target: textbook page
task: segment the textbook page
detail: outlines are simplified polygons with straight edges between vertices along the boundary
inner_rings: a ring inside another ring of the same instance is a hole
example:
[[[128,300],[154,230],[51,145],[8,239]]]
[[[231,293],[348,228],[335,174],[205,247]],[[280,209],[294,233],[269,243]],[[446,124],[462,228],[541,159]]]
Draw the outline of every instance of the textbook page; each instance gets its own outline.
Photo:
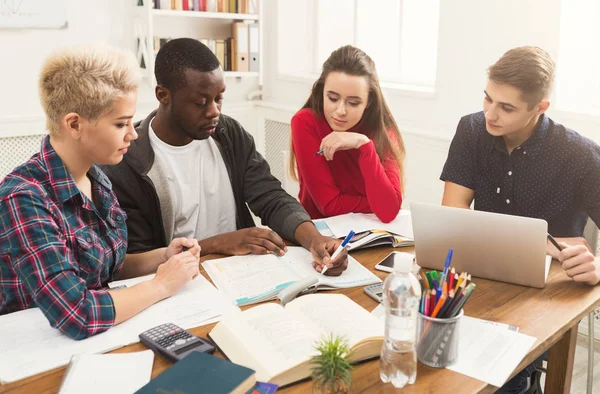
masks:
[[[206,261],[201,263],[219,290],[238,305],[245,305],[259,302],[275,298],[279,292],[296,281],[310,276],[318,278],[318,286],[324,288],[343,288],[367,285],[382,282],[379,278],[350,256],[348,256],[348,268],[338,277],[322,275],[313,269],[312,265],[313,259],[312,254],[302,247],[288,247],[287,253],[281,257],[273,254],[265,255],[236,256]]]
[[[509,329],[505,326],[491,324],[479,319],[464,316],[461,320],[458,348],[459,357],[456,364],[447,368],[451,370],[488,383],[500,388],[521,361],[535,342],[536,338]]]
[[[129,394],[133,393],[149,382],[151,378],[154,355],[152,349],[138,352],[115,354],[86,354],[73,357],[63,379],[59,394],[77,394],[81,393],[92,394],[102,394],[106,393],[117,394]]]
[[[178,325],[185,329],[202,325],[218,320],[221,315],[240,310],[232,304],[200,274],[196,279],[190,282],[175,295],[151,306],[132,318],[102,333],[79,341],[71,339],[50,326],[48,320],[37,307],[0,316],[0,382],[13,382],[67,364],[73,355],[88,353],[104,353],[139,341],[138,334],[150,328],[168,322]],[[138,282],[153,277],[149,276],[111,283],[108,285],[132,285]]]
[[[335,216],[324,219],[327,225],[336,238],[344,238],[352,229],[356,233],[377,229],[381,230],[385,230],[407,238],[414,239],[411,216],[410,211],[405,210],[401,210],[393,221],[389,223],[383,223],[373,214],[353,213]]]

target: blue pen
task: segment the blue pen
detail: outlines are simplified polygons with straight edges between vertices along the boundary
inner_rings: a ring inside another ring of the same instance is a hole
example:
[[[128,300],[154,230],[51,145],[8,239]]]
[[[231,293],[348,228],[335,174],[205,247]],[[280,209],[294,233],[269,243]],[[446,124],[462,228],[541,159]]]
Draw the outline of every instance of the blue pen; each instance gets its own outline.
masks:
[[[450,265],[453,255],[453,250],[454,249],[450,248],[444,265],[444,268],[440,284],[443,284],[447,277]]]
[[[346,246],[350,240],[355,234],[355,233],[352,229],[334,252],[332,256],[331,255],[331,260],[334,260],[342,251]],[[328,267],[326,266],[325,265],[321,272],[321,274],[323,274],[327,271]]]
[[[316,152],[313,156],[322,155],[323,153],[323,149],[320,149],[320,150]]]

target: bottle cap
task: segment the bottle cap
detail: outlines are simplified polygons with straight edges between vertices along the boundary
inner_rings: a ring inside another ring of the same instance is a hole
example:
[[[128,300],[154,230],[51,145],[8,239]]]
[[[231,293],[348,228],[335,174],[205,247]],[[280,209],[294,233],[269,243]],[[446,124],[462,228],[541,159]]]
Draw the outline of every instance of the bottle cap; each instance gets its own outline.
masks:
[[[408,273],[412,271],[413,262],[413,258],[411,255],[401,254],[397,254],[395,255],[394,264],[394,271],[402,273]]]

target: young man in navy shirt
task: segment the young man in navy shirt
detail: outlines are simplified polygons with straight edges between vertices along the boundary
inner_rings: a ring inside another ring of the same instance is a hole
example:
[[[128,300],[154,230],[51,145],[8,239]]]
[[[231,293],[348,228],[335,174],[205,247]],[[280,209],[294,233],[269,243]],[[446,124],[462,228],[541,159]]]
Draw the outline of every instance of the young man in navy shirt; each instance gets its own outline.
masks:
[[[488,70],[488,81],[484,93],[483,111],[465,116],[460,120],[440,179],[446,182],[442,205],[469,209],[474,200],[474,209],[543,219],[548,222],[548,230],[564,247],[562,253],[549,243],[547,252],[560,261],[568,276],[575,281],[596,285],[600,280],[600,258],[593,255],[582,236],[588,218],[600,224],[600,145],[550,119],[545,113],[550,104],[549,99],[555,73],[555,64],[546,52],[536,47],[522,47],[509,50]],[[524,393],[528,386],[529,367],[504,386],[499,392]]]

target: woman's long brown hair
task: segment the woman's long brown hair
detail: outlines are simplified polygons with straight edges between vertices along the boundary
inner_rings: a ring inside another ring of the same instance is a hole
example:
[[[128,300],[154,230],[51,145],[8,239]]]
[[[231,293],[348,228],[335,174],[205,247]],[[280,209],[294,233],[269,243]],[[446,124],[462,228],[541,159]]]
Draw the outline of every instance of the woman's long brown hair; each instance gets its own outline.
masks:
[[[327,76],[332,72],[341,72],[348,75],[366,77],[369,85],[369,93],[368,102],[361,121],[361,130],[368,137],[373,140],[379,158],[382,162],[391,155],[397,162],[399,169],[402,186],[404,190],[404,172],[403,163],[405,155],[404,143],[398,127],[381,92],[374,62],[366,53],[355,47],[348,45],[336,49],[324,63],[321,75],[313,85],[310,96],[302,108],[310,108],[314,114],[324,116],[323,102],[324,86]],[[297,180],[295,155],[292,142],[290,140],[290,154],[289,171],[292,178]],[[397,144],[393,143],[389,136],[390,130],[396,138]]]

